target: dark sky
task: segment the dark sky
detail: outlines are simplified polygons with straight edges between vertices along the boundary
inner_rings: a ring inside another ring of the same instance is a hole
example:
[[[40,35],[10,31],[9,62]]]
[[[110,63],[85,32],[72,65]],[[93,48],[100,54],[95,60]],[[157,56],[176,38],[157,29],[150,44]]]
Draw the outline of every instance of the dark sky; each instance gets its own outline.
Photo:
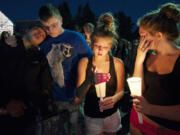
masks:
[[[147,12],[156,9],[162,4],[168,2],[175,2],[179,4],[180,4],[180,0],[2,0],[0,4],[0,10],[4,13],[13,21],[18,20],[22,20],[37,19],[38,11],[40,6],[47,3],[52,3],[57,6],[61,3],[65,1],[67,2],[73,16],[76,13],[78,5],[80,4],[84,5],[88,1],[93,12],[97,14],[99,16],[101,13],[106,12],[114,12],[123,11],[127,14],[126,15],[131,17],[134,23],[137,21],[138,17],[140,17]]]

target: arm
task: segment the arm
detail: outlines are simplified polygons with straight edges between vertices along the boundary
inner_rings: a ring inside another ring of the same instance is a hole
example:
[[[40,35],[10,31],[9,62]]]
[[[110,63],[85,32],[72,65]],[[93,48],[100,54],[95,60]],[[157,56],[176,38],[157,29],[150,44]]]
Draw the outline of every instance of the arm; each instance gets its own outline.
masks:
[[[77,86],[75,98],[74,103],[77,104],[81,103],[83,98],[86,94],[88,90],[91,85],[91,80],[90,80],[91,78],[86,79],[86,71],[88,62],[88,58],[83,58],[79,61],[78,66],[78,73]]]
[[[125,74],[124,66],[123,62],[119,59],[118,58],[114,58],[114,62],[116,75],[117,79],[117,88],[114,96],[108,97],[103,99],[105,100],[101,101],[100,102],[100,108],[103,110],[105,110],[113,108],[116,103],[123,97],[124,93],[124,72]]]
[[[34,108],[37,109],[41,108],[44,105],[50,103],[48,102],[52,102],[52,96],[53,82],[49,69],[47,60],[45,56],[39,51],[36,53],[39,53],[37,59],[36,57],[37,61],[39,58],[39,63],[35,69],[36,70],[36,74],[31,74],[35,72],[28,72],[30,73],[26,76],[27,80],[26,79],[27,90],[30,98],[30,102],[32,102]]]
[[[153,105],[147,102],[147,100],[142,96],[134,96],[134,98],[139,99],[134,101],[135,107],[135,109],[139,112],[141,112],[145,114],[157,117],[166,119],[174,121],[179,121],[180,123],[180,105],[165,106]]]
[[[56,113],[56,109],[53,103],[52,91],[53,89],[53,80],[50,71],[47,59],[46,58],[40,51],[39,53],[40,61],[39,66],[37,69],[38,72],[36,76],[32,76],[35,77],[36,77],[36,82],[39,82],[35,84],[36,86],[37,87],[32,87],[34,83],[30,83],[32,89],[29,90],[31,91],[29,94],[31,98],[30,101],[32,103],[31,106],[32,110],[36,112],[40,113],[40,114],[43,119],[48,117],[48,116],[53,114]]]
[[[151,105],[150,114],[153,116],[164,118],[169,120],[178,121],[180,122],[180,114],[179,116],[180,112],[180,105],[166,106]]]
[[[41,82],[41,86],[43,93],[49,97],[51,97],[51,95],[53,87],[53,79],[51,75],[49,65],[47,60],[45,56],[42,58],[42,59],[40,75],[41,77],[40,76]]]
[[[147,38],[143,37],[142,37],[138,46],[136,59],[135,61],[135,65],[134,70],[133,77],[140,77],[142,80],[142,93],[145,89],[144,80],[144,71],[143,64],[147,53],[150,47],[151,43],[151,41],[145,39]]]
[[[142,84],[142,91],[143,93],[145,89],[144,78],[144,72],[143,63],[140,63],[138,60],[138,58],[136,58],[134,70],[133,77],[140,77],[142,82],[141,86]],[[138,56],[137,55],[137,57],[138,57]]]
[[[115,70],[117,78],[117,87],[116,94],[112,97],[114,97],[115,103],[119,101],[123,96],[124,94],[124,79],[125,71],[123,62],[119,59],[115,58],[114,57],[115,66]]]

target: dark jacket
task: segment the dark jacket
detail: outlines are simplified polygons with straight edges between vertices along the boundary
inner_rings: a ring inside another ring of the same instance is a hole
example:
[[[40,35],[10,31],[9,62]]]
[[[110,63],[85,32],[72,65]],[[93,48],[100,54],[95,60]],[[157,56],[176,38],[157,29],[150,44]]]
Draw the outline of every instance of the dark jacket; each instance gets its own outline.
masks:
[[[3,42],[1,42],[0,47],[0,107],[5,107],[10,100],[15,99],[19,100],[24,101],[26,100],[26,96],[24,88],[24,84],[22,83],[23,77],[23,69],[24,69],[21,65],[24,63],[20,62],[23,57],[24,48],[23,48],[22,44],[21,44],[16,47],[11,47],[7,45]]]
[[[54,111],[52,99],[52,94],[51,94],[53,87],[53,81],[49,68],[48,62],[45,56],[44,55],[38,48],[34,47],[33,48],[29,48],[29,49],[25,51],[25,55],[24,60],[23,59],[25,70],[26,68],[24,82],[25,83],[25,87],[29,96],[29,101],[31,101],[33,108],[40,111],[42,117],[48,117],[48,115],[52,115],[53,111]]]
[[[50,72],[47,59],[46,58],[39,50],[38,48],[29,48],[27,51],[24,47],[22,41],[18,41],[18,46],[14,48],[7,45],[1,42],[0,47],[0,103],[0,107],[6,107],[9,101],[14,100],[18,100],[24,102],[27,107],[25,115],[28,114],[27,118],[28,117],[35,118],[35,117],[39,111],[42,116],[42,117],[46,117],[52,113],[53,113],[51,102],[52,102],[51,93],[53,86],[53,81]],[[11,117],[9,116],[8,120],[11,120]],[[22,116],[25,117],[27,116]]]

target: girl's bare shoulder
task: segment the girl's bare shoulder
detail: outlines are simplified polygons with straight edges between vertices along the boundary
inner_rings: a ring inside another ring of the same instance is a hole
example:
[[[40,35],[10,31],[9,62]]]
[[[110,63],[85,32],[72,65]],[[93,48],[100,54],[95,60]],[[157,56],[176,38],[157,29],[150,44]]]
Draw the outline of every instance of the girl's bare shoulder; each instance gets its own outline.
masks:
[[[123,61],[119,58],[115,57],[113,57],[114,63],[115,65],[119,65],[124,66],[124,65]]]
[[[88,57],[84,57],[80,59],[78,65],[81,66],[85,66],[86,67],[88,63],[89,60]]]

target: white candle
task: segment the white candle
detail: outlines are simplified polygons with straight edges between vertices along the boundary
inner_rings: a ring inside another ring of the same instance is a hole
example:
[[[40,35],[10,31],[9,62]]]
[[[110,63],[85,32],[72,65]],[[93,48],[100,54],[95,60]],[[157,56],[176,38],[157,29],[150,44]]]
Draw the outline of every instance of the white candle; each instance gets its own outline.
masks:
[[[131,95],[135,95],[140,96],[142,95],[142,87],[141,89],[142,85],[142,82],[140,77],[131,77],[127,79],[128,84],[131,92]],[[142,124],[143,122],[142,114],[138,112],[137,111],[139,122],[140,123]]]
[[[101,101],[102,99],[103,101],[103,99],[106,95],[106,82],[102,82],[104,83],[100,83],[95,85],[96,90],[96,94],[98,98],[99,97]],[[103,110],[99,110],[102,112],[103,112]]]
[[[106,82],[102,82],[104,83],[100,83],[95,85],[97,97],[102,98],[106,96]]]

